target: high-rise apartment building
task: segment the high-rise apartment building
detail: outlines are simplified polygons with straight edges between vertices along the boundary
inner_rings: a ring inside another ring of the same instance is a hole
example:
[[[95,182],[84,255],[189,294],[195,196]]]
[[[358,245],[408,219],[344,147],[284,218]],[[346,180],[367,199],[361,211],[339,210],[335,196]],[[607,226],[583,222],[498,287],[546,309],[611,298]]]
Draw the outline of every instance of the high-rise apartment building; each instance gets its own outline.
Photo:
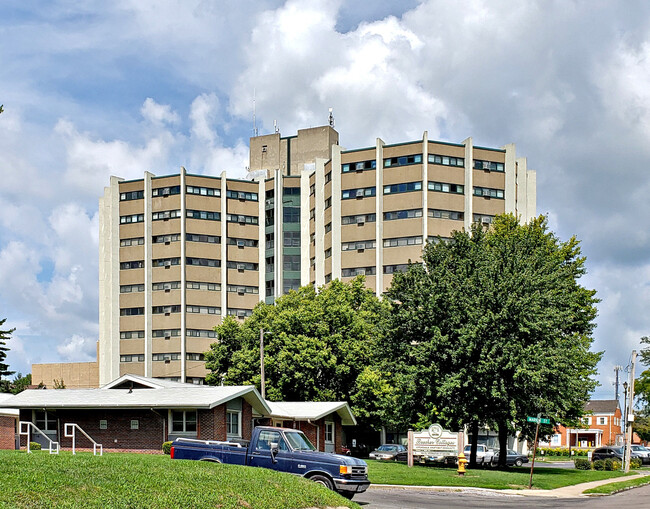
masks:
[[[330,126],[299,130],[297,136],[283,137],[278,133],[250,138],[250,170],[255,180],[227,179],[225,172],[218,177],[193,175],[182,169],[180,174],[157,177],[146,171],[142,180],[126,181],[113,177],[100,202],[100,385],[127,373],[201,383],[205,375],[203,354],[216,339],[213,328],[226,314],[245,319],[259,300],[268,302],[304,284],[323,285],[336,278],[346,280],[365,273],[367,286],[380,294],[389,286],[393,273],[420,259],[423,244],[477,222],[488,223],[498,213],[511,212],[526,220],[536,215],[536,173],[527,169],[525,158],[517,158],[514,144],[498,149],[474,146],[470,138],[459,144],[430,141],[425,131],[423,139],[389,146],[379,139],[374,147],[345,150],[338,145],[338,133]]]

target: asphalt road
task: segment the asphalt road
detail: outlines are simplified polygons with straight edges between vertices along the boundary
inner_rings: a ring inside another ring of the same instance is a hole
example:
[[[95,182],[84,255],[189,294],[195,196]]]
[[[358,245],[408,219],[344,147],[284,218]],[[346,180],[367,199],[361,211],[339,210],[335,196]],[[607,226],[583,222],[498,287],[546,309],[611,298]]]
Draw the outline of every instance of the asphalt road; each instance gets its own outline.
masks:
[[[490,492],[439,492],[424,490],[371,488],[366,492],[354,497],[354,501],[366,509],[403,509],[454,508],[462,509],[475,508],[497,508],[501,509],[520,508],[595,509],[610,509],[614,507],[648,507],[650,499],[650,485],[609,496],[572,498],[562,498],[538,497],[514,495]]]

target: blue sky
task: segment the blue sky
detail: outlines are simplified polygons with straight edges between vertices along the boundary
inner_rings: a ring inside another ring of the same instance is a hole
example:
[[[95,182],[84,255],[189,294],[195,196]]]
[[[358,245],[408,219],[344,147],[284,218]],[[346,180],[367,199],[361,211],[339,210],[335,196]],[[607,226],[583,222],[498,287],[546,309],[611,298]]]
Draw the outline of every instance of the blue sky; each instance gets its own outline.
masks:
[[[254,94],[259,132],[270,132],[276,119],[283,135],[293,135],[297,129],[324,124],[332,106],[343,147],[372,146],[378,136],[389,144],[419,138],[426,129],[432,139],[459,142],[471,135],[478,145],[497,146],[513,143],[538,175],[538,212],[548,214],[551,226],[563,240],[575,235],[581,240],[589,272],[582,284],[597,290],[600,300],[594,348],[605,351],[596,398],[613,398],[614,364],[627,365],[631,351],[650,330],[649,196],[650,138],[650,3],[630,0],[622,10],[616,2],[568,1],[379,1],[362,3],[349,0],[237,1],[116,0],[112,2],[56,0],[0,3],[0,102],[6,108],[0,119],[0,314],[15,331],[8,360],[14,370],[28,373],[32,363],[93,360],[98,330],[98,200],[111,175],[140,179],[145,171],[174,174],[182,165],[194,173],[243,177],[247,163]]]

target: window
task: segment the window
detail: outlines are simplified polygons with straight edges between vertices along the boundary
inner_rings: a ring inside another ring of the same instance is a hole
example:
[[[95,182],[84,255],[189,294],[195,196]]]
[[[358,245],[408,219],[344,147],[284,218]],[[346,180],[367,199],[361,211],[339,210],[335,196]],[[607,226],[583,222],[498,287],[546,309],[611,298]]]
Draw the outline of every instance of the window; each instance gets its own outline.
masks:
[[[324,228],[325,233],[329,233],[332,229],[332,224],[331,222],[327,224],[326,224]]]
[[[252,315],[252,310],[250,309],[236,308],[228,308],[227,311],[227,315],[230,316],[235,316],[241,318],[243,318],[248,317]]]
[[[273,273],[274,271],[274,257],[272,256],[266,258],[266,273]]]
[[[198,282],[192,281],[186,281],[186,287],[187,289],[207,291],[221,291],[221,283]]]
[[[342,173],[347,173],[353,171],[360,172],[366,170],[372,170],[376,169],[376,160],[370,160],[350,163],[342,164],[341,168]]]
[[[342,269],[342,277],[354,277],[358,275],[376,275],[376,269],[374,265],[370,267],[348,268]]]
[[[163,337],[167,339],[171,338],[172,337],[179,337],[180,335],[180,329],[164,329],[160,330],[152,330],[152,337]]]
[[[258,270],[258,264],[256,263],[247,262],[227,261],[227,269],[235,269],[239,271],[252,270]]]
[[[33,421],[37,428],[38,428],[42,431],[56,431],[57,428],[56,423],[56,417],[51,413],[44,411],[36,410],[33,414]]]
[[[376,242],[373,238],[372,240],[368,240],[348,242],[341,244],[341,250],[344,251],[362,250],[369,249],[376,249]]]
[[[502,189],[498,189],[478,187],[474,187],[474,196],[482,196],[488,198],[495,198],[504,199],[504,192]]]
[[[120,224],[125,224],[143,222],[144,220],[144,214],[132,214],[134,215],[120,216]]]
[[[434,209],[428,209],[428,217],[444,219],[459,220],[464,220],[464,212],[444,210]]]
[[[181,285],[180,281],[171,281],[169,282],[164,282],[152,283],[152,291],[166,291],[174,289],[180,289]]]
[[[152,212],[152,221],[161,220],[166,220],[174,218],[179,218],[181,215],[180,210],[165,210],[167,211]]]
[[[155,267],[168,267],[175,266],[180,264],[180,258],[170,258],[156,259],[152,260],[152,266]]]
[[[300,271],[300,255],[283,255],[283,270],[288,271]]]
[[[265,226],[273,226],[274,224],[274,209],[269,209],[265,211]]]
[[[247,224],[258,225],[258,217],[256,216],[241,215],[233,214],[227,214],[227,221],[230,222],[242,224]]]
[[[120,201],[128,201],[132,200],[143,199],[144,197],[144,193],[143,189],[138,191],[133,191],[122,193],[120,195]]]
[[[438,164],[447,166],[451,166],[464,167],[464,158],[457,157],[443,156],[439,155],[429,154],[428,157],[428,162],[434,164]]]
[[[283,247],[300,247],[300,232],[283,232]]]
[[[241,411],[227,410],[226,415],[226,431],[228,437],[241,437],[241,427],[240,423],[241,419]]]
[[[120,332],[120,339],[139,339],[144,338],[144,331],[142,330],[140,331],[124,331]]]
[[[142,354],[136,355],[138,354],[133,354],[135,355],[121,355],[120,358],[120,362],[144,362],[144,355]]]
[[[128,293],[143,292],[144,290],[144,284],[136,284],[132,285],[121,285],[120,288],[120,293]]]
[[[165,362],[176,361],[180,360],[180,353],[154,353],[156,354],[152,354],[152,361],[158,362],[163,361]]]
[[[384,158],[384,167],[402,166],[405,165],[418,164],[422,162],[422,154],[416,154],[414,155],[403,156],[388,158]]]
[[[300,211],[301,211],[300,207],[283,207],[283,223],[300,223]]]
[[[422,182],[419,181],[415,182],[403,183],[397,184],[384,186],[383,190],[384,194],[393,194],[417,191],[422,189]]]
[[[256,286],[234,285],[227,285],[227,292],[233,293],[244,294],[258,294],[260,289]]]
[[[428,184],[428,191],[434,191],[447,193],[460,194],[464,194],[464,186],[459,184],[454,184],[437,182],[433,182],[429,181]]]
[[[220,221],[220,212],[212,211],[190,210],[186,210],[186,217],[189,218],[203,220]]]
[[[171,186],[159,188],[152,189],[152,197],[160,196],[164,196],[175,195],[180,194],[180,186]]]
[[[195,410],[177,411],[171,411],[171,427],[170,431],[173,433],[193,433],[197,431],[197,413]]]
[[[551,443],[550,441],[551,446],[560,446],[561,444],[561,435],[557,434],[555,434],[551,436]]]
[[[300,286],[300,279],[283,279],[283,292],[284,294],[288,293],[292,290],[299,290]]]
[[[325,283],[327,283],[331,282],[332,278],[332,274],[330,273],[331,274],[326,274],[325,277]]]
[[[480,169],[488,171],[493,171],[504,172],[504,164],[502,163],[488,161],[480,160],[474,160],[474,169]]]
[[[186,240],[189,242],[198,242],[203,243],[220,244],[221,240],[220,236],[207,235],[199,234],[194,234],[186,233]]]
[[[367,222],[376,222],[376,214],[364,214],[358,215],[342,216],[341,220],[341,224],[344,225],[353,224],[362,225]]]
[[[139,420],[135,419],[130,421],[130,426],[131,430],[138,430],[139,428]]]
[[[219,188],[211,188],[191,186],[186,186],[186,193],[195,195],[208,196],[220,197],[221,196]]]
[[[330,208],[332,204],[332,200],[331,197],[327,197],[329,198],[325,199],[324,206],[325,210],[326,209]]]
[[[597,424],[600,425],[606,425],[608,421],[607,417],[598,417],[597,420]]]
[[[237,199],[243,201],[258,201],[258,194],[253,192],[236,191],[232,190],[226,190],[226,197],[232,199]]]
[[[330,172],[326,173],[324,177],[325,183],[327,183],[331,181],[331,170]]]
[[[215,338],[217,337],[217,333],[213,330],[187,329],[185,334],[189,337],[198,337]]]
[[[477,223],[490,224],[491,224],[494,219],[495,216],[491,215],[479,214],[473,214],[473,222]]]
[[[121,308],[120,311],[120,316],[131,316],[144,315],[144,308],[142,307],[136,307],[132,308]]]
[[[309,194],[312,195],[316,194],[315,193],[315,184],[311,184],[310,186],[310,190]]]
[[[342,199],[354,199],[359,198],[359,199],[367,197],[372,197],[376,195],[376,189],[373,185],[373,187],[361,188],[351,189],[347,189],[342,191]]]
[[[202,258],[198,258],[188,257],[186,260],[187,265],[199,266],[214,267],[220,267],[221,265],[220,260]]]
[[[180,313],[181,311],[181,306],[179,305],[167,305],[165,306],[153,306],[152,309],[152,314],[161,314]]]
[[[220,315],[221,311],[220,307],[208,306],[186,305],[186,312],[188,313],[203,314],[207,314]]]
[[[106,430],[107,428],[107,420],[103,419],[102,418],[99,422],[99,428],[102,430]]]
[[[283,195],[286,196],[299,196],[300,194],[300,188],[298,187],[283,187]]]
[[[384,212],[384,220],[393,220],[411,218],[417,218],[422,217],[422,209],[411,209],[407,210],[402,210],[396,211]]]
[[[125,270],[143,268],[144,266],[144,262],[143,260],[139,260],[137,261],[133,261],[121,262],[120,264],[120,268],[121,270]]]
[[[125,247],[139,245],[144,245],[144,238],[142,237],[136,237],[138,238],[121,239],[120,243],[120,247]]]
[[[330,422],[326,421],[325,424],[325,442],[328,443],[334,443],[334,436],[335,438],[334,431],[335,427],[334,422]]]
[[[383,273],[386,274],[393,274],[396,272],[406,272],[408,269],[408,264],[399,264],[395,265],[385,265],[383,268]]]
[[[163,235],[153,236],[152,238],[152,242],[155,243],[163,243],[168,244],[172,242],[176,242],[180,240],[180,234],[172,234],[168,235]]]
[[[274,295],[274,280],[269,280],[265,282],[265,295],[266,297],[270,297]]]
[[[411,237],[404,237],[396,238],[384,239],[383,243],[383,247],[387,248],[390,247],[398,247],[412,245],[418,245],[422,244],[422,236],[413,236]]]
[[[324,255],[325,259],[326,259],[332,256],[332,250],[333,249],[329,248],[324,251]]]

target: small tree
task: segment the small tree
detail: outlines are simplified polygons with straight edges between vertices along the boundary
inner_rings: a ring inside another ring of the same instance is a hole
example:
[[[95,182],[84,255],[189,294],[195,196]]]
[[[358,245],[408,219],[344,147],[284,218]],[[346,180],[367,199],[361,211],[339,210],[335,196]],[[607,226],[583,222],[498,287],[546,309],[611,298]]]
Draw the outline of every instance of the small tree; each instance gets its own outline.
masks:
[[[14,329],[0,330],[0,392],[9,392],[9,382],[1,380],[3,377],[7,377],[15,373],[14,371],[10,371],[8,364],[4,363],[7,353],[9,349],[6,345],[6,341],[10,339],[11,334],[16,330]],[[2,327],[7,320],[3,318],[0,322],[0,327]]]
[[[30,373],[24,376],[19,372],[15,377],[11,384],[10,389],[13,394],[17,394],[25,390],[28,386],[32,384],[32,377]]]

